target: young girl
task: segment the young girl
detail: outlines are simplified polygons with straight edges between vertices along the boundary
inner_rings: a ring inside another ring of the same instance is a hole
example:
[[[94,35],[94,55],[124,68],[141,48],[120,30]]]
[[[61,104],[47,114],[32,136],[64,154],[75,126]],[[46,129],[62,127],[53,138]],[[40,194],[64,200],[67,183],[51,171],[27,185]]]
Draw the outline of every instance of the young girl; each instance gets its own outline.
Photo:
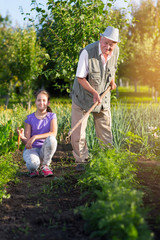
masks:
[[[49,167],[52,158],[56,150],[57,146],[57,142],[56,138],[57,132],[57,121],[56,114],[52,112],[49,106],[50,102],[49,101],[49,97],[48,93],[44,90],[39,90],[36,95],[36,99],[35,103],[37,108],[36,112],[33,113],[27,116],[27,118],[25,121],[25,127],[17,130],[23,143],[25,144],[25,148],[23,153],[23,157],[29,172],[30,177],[34,177],[39,175],[38,169],[41,164],[41,172],[44,177],[53,175],[53,173]]]

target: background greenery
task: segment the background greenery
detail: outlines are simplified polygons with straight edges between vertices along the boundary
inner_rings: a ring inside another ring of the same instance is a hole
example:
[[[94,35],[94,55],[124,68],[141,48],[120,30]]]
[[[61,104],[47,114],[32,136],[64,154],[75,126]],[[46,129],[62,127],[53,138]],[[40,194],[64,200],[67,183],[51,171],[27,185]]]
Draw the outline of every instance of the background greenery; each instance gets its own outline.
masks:
[[[156,3],[152,0],[144,0],[138,5],[133,1],[131,6],[125,9],[115,7],[116,0],[110,0],[106,2],[99,0],[68,0],[48,0],[47,5],[47,10],[35,0],[31,0],[31,10],[36,12],[37,19],[30,19],[30,13],[24,14],[24,18],[30,21],[30,26],[23,29],[16,27],[13,28],[8,16],[0,18],[0,54],[1,58],[0,69],[0,97],[5,99],[5,105],[8,106],[10,100],[21,103],[27,103],[30,109],[30,100],[36,90],[43,87],[47,89],[52,96],[68,96],[71,90],[76,70],[80,50],[88,44],[99,39],[100,33],[102,33],[109,24],[119,28],[121,41],[119,44],[120,54],[116,79],[118,86],[126,86],[134,85],[134,91],[136,92],[139,85],[148,86],[151,92],[150,99],[156,102],[158,101],[159,83],[159,52],[160,41],[159,28],[160,22],[159,17],[160,3],[158,0]]]
[[[87,127],[87,141],[91,158],[90,167],[86,172],[84,177],[78,183],[91,194],[94,200],[89,206],[85,206],[81,210],[83,217],[87,222],[86,227],[91,236],[107,236],[113,240],[152,239],[142,216],[142,193],[136,190],[135,177],[134,173],[135,169],[134,162],[141,156],[151,159],[159,160],[160,152],[159,135],[160,125],[159,116],[160,108],[158,103],[159,99],[160,82],[160,30],[160,1],[143,0],[138,7],[133,0],[132,6],[125,9],[115,9],[116,0],[109,0],[105,2],[98,0],[48,0],[47,11],[34,0],[31,0],[31,11],[35,11],[38,18],[38,22],[30,18],[30,12],[23,16],[30,21],[30,25],[22,29],[13,27],[8,16],[0,18],[0,111],[0,201],[5,197],[9,197],[6,190],[7,183],[16,179],[17,172],[19,167],[17,163],[12,161],[12,154],[18,147],[18,137],[16,131],[16,127],[23,127],[24,120],[28,114],[35,111],[34,102],[34,92],[41,87],[46,88],[52,97],[51,107],[57,115],[58,121],[58,134],[57,138],[59,143],[63,143],[70,129],[71,107],[71,100],[69,96],[73,83],[80,50],[90,43],[98,40],[100,35],[108,25],[119,28],[121,41],[119,45],[120,53],[116,78],[117,88],[112,94],[112,128],[114,144],[114,148],[101,150],[97,146],[98,139],[95,138],[92,114]],[[25,148],[21,144],[20,149]]]

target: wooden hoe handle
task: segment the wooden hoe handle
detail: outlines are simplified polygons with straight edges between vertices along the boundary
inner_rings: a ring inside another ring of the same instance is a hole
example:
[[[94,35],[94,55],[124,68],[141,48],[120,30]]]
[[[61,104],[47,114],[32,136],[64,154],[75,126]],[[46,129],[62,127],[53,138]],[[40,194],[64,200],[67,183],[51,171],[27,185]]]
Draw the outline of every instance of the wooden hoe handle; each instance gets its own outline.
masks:
[[[88,118],[88,116],[94,109],[98,104],[98,101],[94,103],[94,104],[86,113],[77,123],[69,132],[67,137],[66,138],[66,142],[68,140],[73,132],[83,121],[87,116]],[[110,85],[100,96],[101,101],[107,93],[107,91],[108,93],[111,89]]]

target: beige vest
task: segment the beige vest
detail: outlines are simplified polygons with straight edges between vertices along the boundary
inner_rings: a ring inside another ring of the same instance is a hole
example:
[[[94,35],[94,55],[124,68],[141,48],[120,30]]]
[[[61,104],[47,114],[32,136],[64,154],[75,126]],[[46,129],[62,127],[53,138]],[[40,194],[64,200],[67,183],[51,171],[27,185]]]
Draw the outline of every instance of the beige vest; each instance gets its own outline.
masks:
[[[99,50],[98,45],[99,45],[99,41],[97,41],[85,47],[88,53],[88,62],[89,72],[87,78],[88,81],[93,88],[100,94],[104,92],[104,90],[106,90],[109,85],[111,80],[114,78],[116,69],[117,61],[119,53],[119,49],[117,45],[115,48],[112,57],[108,60],[106,66],[105,71],[101,60],[101,58],[99,54]],[[72,99],[76,105],[87,111],[91,108],[94,103],[93,102],[93,95],[82,87],[79,83],[76,77],[75,78],[72,91]],[[99,105],[92,111],[95,112],[100,112],[101,108],[105,109],[110,108],[110,92],[108,92],[108,94],[103,98],[102,102],[103,103]]]

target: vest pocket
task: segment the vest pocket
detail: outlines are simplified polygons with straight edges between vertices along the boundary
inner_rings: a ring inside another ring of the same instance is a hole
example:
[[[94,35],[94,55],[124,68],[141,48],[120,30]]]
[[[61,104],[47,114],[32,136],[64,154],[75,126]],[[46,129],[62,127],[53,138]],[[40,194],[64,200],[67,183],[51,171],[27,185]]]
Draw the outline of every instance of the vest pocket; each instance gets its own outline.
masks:
[[[111,74],[109,75],[113,76],[115,75],[115,71],[116,71],[115,67],[111,66],[113,67],[109,67],[107,70],[107,74]]]
[[[92,86],[95,87],[101,83],[101,77],[100,72],[94,72],[90,73],[89,81]]]

